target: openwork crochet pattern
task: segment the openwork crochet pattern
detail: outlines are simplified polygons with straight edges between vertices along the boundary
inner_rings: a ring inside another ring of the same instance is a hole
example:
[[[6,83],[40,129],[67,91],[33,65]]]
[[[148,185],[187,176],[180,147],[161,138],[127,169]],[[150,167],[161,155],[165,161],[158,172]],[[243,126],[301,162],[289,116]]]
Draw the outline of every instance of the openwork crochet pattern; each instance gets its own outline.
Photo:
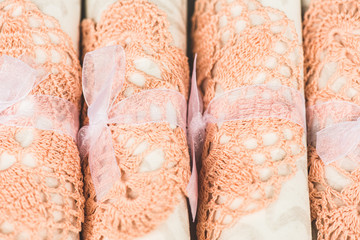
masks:
[[[190,165],[185,132],[182,128],[165,123],[149,123],[141,125],[116,124],[110,126],[117,161],[121,174],[121,178],[114,186],[102,201],[97,200],[87,159],[83,163],[85,178],[85,192],[86,202],[83,235],[84,239],[132,239],[143,236],[152,231],[169,217],[179,203],[184,194],[190,175]],[[87,52],[102,47],[112,45],[120,45],[124,48],[126,56],[126,75],[122,90],[115,103],[138,92],[145,90],[162,88],[175,90],[187,97],[189,73],[186,56],[183,51],[170,45],[172,38],[169,32],[165,14],[154,5],[145,0],[121,0],[112,5],[104,12],[100,21],[96,24],[90,19],[82,21],[83,39],[83,49]],[[135,108],[128,111],[136,111]]]
[[[331,101],[345,101],[360,105],[359,87],[359,58],[360,38],[359,34],[360,26],[360,3],[356,1],[334,0],[313,0],[305,16],[304,27],[305,74],[307,104],[309,109],[319,104]],[[359,159],[352,159],[350,155],[326,166],[317,154],[315,147],[316,140],[309,143],[309,181],[312,219],[316,221],[317,239],[360,239],[360,233],[359,202],[360,204],[359,185]],[[355,121],[359,116],[359,112],[351,111],[347,108],[337,108],[334,104],[334,108],[319,113],[317,119],[310,118],[308,123],[309,129],[314,123],[321,129],[335,122],[348,121]],[[310,131],[310,136],[313,140],[317,131]]]
[[[39,130],[34,128],[25,128],[0,126],[0,239],[6,240],[21,239],[78,239],[83,219],[83,210],[84,206],[82,176],[79,155],[75,141],[70,136],[50,131]],[[0,3],[0,53],[15,57],[28,57],[33,60],[34,65],[37,69],[41,69],[50,74],[32,91],[32,95],[48,95],[62,98],[73,103],[80,110],[81,89],[80,84],[80,66],[71,39],[63,32],[55,19],[41,13],[34,4],[26,0],[7,0]],[[18,110],[31,113],[31,102],[24,101]],[[49,124],[49,119],[42,119],[39,124]]]
[[[306,150],[304,128],[290,121],[273,118],[258,118],[225,122],[221,124],[208,124],[203,152],[199,183],[200,188],[197,231],[198,239],[218,239],[221,235],[222,231],[231,227],[243,216],[262,210],[277,199],[283,183],[294,176],[295,172],[299,169],[304,169]],[[195,9],[193,34],[194,44],[193,52],[198,54],[198,63],[197,70],[199,87],[203,90],[205,108],[214,97],[231,90],[244,86],[267,84],[274,86],[282,85],[302,91],[303,87],[302,76],[302,52],[293,22],[289,20],[283,12],[269,7],[265,7],[255,0],[197,0]],[[303,167],[296,164],[303,161]]]

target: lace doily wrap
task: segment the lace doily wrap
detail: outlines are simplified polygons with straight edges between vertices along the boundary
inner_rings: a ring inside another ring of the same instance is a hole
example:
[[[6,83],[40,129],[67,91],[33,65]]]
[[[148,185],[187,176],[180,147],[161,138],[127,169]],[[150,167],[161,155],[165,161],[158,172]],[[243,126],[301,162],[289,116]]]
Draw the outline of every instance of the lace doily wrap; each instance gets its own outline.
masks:
[[[359,207],[360,197],[359,192],[360,188],[359,181],[360,176],[358,154],[353,147],[358,141],[356,121],[359,117],[359,108],[346,102],[350,102],[356,105],[360,105],[359,82],[360,37],[358,33],[360,26],[360,2],[355,0],[312,0],[304,17],[303,27],[304,45],[304,62],[306,89],[306,97],[309,114],[308,124],[310,137],[308,165],[309,175],[309,190],[311,206],[311,215],[313,223],[314,239],[348,239],[355,240],[360,238],[360,224]],[[321,139],[320,135],[334,137]],[[322,134],[316,134],[320,130]],[[330,155],[324,155],[324,151]]]
[[[113,146],[111,132],[107,124],[140,124],[160,122],[167,122],[172,126],[179,126],[186,132],[186,101],[182,94],[173,90],[161,89],[156,89],[144,91],[124,99],[113,106],[114,101],[122,89],[125,73],[125,53],[121,46],[106,47],[87,53],[84,60],[83,75],[83,83],[84,95],[88,108],[89,125],[82,128],[79,133],[80,143],[80,153],[83,157],[89,154],[89,162],[91,174],[94,186],[96,192],[97,200],[103,200],[105,196],[115,183],[121,176],[120,170],[117,163]]]
[[[307,113],[308,117],[309,137],[309,142],[312,146],[316,146],[316,149],[319,156],[325,164],[329,164],[347,156],[353,160],[360,160],[360,153],[358,149],[358,145],[360,142],[360,126],[359,122],[360,112],[360,107],[354,103],[343,101],[329,101],[309,107]]]
[[[217,124],[211,123],[207,124],[199,181],[200,183],[197,234],[199,239],[287,239],[291,236],[310,240],[310,229],[307,182],[306,140],[304,127],[291,121],[277,118],[259,118],[247,119],[221,122]],[[213,99],[227,92],[251,85],[284,86],[303,92],[303,67],[302,63],[300,1],[242,0],[199,0],[196,2],[193,26],[194,52],[198,53],[198,85],[204,93],[204,105],[207,107]],[[262,100],[254,98],[255,103]]]
[[[188,139],[191,152],[191,156],[193,160],[192,169],[192,173],[188,187],[190,205],[193,219],[195,219],[197,208],[198,187],[197,182],[198,177],[196,163],[200,159],[205,133],[206,123],[213,123],[222,124],[223,122],[259,118],[277,118],[291,121],[301,126],[306,130],[305,109],[305,102],[303,93],[295,89],[285,86],[257,85],[244,86],[224,93],[214,98],[209,104],[203,115],[203,106],[196,83],[196,71],[194,70],[192,80],[191,91],[189,100]],[[194,69],[196,66],[196,56],[194,62]]]
[[[75,140],[79,126],[79,113],[76,106],[72,103],[64,99],[58,97],[47,95],[29,95],[31,91],[35,88],[42,78],[38,71],[34,69],[21,60],[5,55],[0,57],[0,83],[1,87],[0,94],[0,124],[9,126],[22,127],[33,127],[38,129],[55,131],[59,133],[69,135]]]

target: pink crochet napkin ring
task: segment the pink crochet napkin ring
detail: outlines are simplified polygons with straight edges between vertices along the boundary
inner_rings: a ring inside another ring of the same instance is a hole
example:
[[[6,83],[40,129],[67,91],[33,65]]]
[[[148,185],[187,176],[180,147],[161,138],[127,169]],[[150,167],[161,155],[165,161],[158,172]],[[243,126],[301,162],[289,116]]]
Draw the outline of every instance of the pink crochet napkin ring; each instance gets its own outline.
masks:
[[[207,123],[215,123],[220,124],[224,122],[231,121],[261,118],[273,118],[289,120],[303,127],[304,131],[306,130],[305,111],[305,102],[303,93],[295,89],[286,86],[258,85],[245,86],[226,92],[215,97],[209,104],[203,115],[202,112],[202,104],[199,92],[197,88],[195,70],[192,79],[192,85],[189,102],[188,117],[188,135],[191,154],[193,161],[193,169],[189,184],[187,188],[189,194],[189,198],[193,220],[196,216],[198,194],[196,160],[200,159],[205,134],[205,130]]]
[[[96,193],[97,200],[103,201],[105,197],[115,183],[121,176],[114,150],[109,124],[116,124],[137,125],[149,123],[159,123],[164,122],[169,123],[170,127],[174,128],[179,126],[186,132],[186,101],[183,95],[175,90],[163,89],[159,89],[145,90],[126,98],[115,104],[115,101],[122,90],[123,83],[125,78],[125,52],[121,46],[109,46],[90,52],[85,55],[83,67],[83,91],[85,100],[88,106],[88,111],[89,125],[82,128],[79,132],[79,144],[80,153],[82,157],[88,156],[89,165],[92,179]]]
[[[79,126],[79,112],[76,106],[72,103],[64,99],[58,97],[45,95],[30,95],[31,91],[45,78],[40,72],[21,60],[6,55],[0,56],[0,83],[1,87],[0,94],[0,125],[20,127],[31,127],[43,130],[48,130],[71,136],[75,142]]]
[[[347,156],[355,161],[360,161],[360,149],[358,145],[360,144],[360,106],[351,102],[343,101],[330,101],[312,106],[307,108],[309,135],[309,142],[314,146],[316,146],[317,153],[323,162],[327,165]]]

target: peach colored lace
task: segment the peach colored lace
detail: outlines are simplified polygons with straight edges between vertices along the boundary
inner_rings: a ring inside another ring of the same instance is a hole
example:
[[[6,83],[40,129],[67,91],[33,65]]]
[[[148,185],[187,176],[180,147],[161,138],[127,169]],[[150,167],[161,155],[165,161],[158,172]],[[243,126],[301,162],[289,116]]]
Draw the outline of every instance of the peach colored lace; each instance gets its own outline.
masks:
[[[190,166],[185,132],[179,127],[172,127],[167,123],[149,123],[144,125],[133,126],[124,124],[110,125],[117,162],[122,176],[102,201],[96,201],[96,196],[87,159],[84,160],[86,205],[85,212],[85,222],[82,236],[86,239],[131,239],[142,236],[151,231],[168,218],[179,202],[179,198],[185,194],[185,190],[190,176]],[[143,90],[161,88],[176,90],[187,97],[189,72],[186,57],[180,49],[170,46],[171,36],[167,29],[168,25],[165,14],[154,5],[145,0],[123,0],[115,3],[108,8],[97,25],[90,19],[82,21],[83,39],[83,49],[87,52],[108,45],[120,45],[124,48],[126,55],[126,75],[122,90],[114,103]],[[148,167],[144,165],[147,158],[151,157],[155,153],[161,153],[163,160],[161,166]],[[143,67],[147,64],[153,65],[152,71]]]
[[[84,202],[82,192],[82,178],[79,155],[75,142],[70,136],[50,131],[38,130],[31,128],[0,126],[0,239],[8,240],[17,239],[78,239],[81,228]],[[44,69],[49,73],[48,77],[43,81],[32,91],[32,95],[49,95],[62,98],[71,102],[80,109],[81,90],[80,85],[80,66],[70,38],[62,31],[56,20],[41,13],[34,4],[26,0],[6,0],[0,3],[0,53],[16,57],[23,55],[29,56],[34,59],[36,67]],[[29,109],[31,104],[26,102],[20,108],[25,111]],[[43,119],[45,124],[47,119]]]
[[[115,124],[138,125],[149,123],[157,123],[166,122],[172,125],[181,127],[186,133],[186,116],[187,104],[184,96],[177,91],[166,89],[157,89],[145,90],[124,99],[116,104],[113,101],[118,95],[122,88],[125,75],[125,70],[126,62],[125,53],[122,47],[115,45],[101,48],[87,53],[85,56],[83,66],[83,92],[85,101],[88,106],[88,113],[89,125],[85,126],[80,130],[78,135],[81,143],[79,148],[81,156],[88,156],[88,160],[93,184],[96,192],[96,198],[99,202],[122,176],[117,164],[115,153],[112,142],[112,136],[108,124]]]
[[[359,69],[360,47],[360,38],[359,34],[360,24],[360,2],[353,0],[314,0],[311,4],[304,21],[304,35],[306,95],[308,103],[308,107],[312,108],[318,104],[325,103],[329,101],[346,101],[359,105],[360,101]],[[316,224],[318,239],[360,239],[360,224],[359,209],[360,197],[359,192],[360,188],[359,183],[359,165],[356,160],[352,162],[350,156],[326,166],[318,156],[315,147],[314,140],[309,146],[309,182],[312,218]],[[356,111],[348,111],[348,108],[335,108],[329,112],[318,114],[317,121],[320,129],[329,125],[333,122],[356,120],[359,116]],[[308,126],[310,127],[314,124],[313,119],[309,117]],[[329,114],[335,116],[337,118],[329,118]]]
[[[200,186],[197,233],[199,239],[218,239],[223,229],[232,227],[242,216],[261,210],[277,199],[282,185],[286,180],[292,177],[297,170],[296,161],[306,154],[306,147],[303,142],[305,135],[302,127],[288,120],[271,118],[261,118],[226,122],[222,124],[209,124],[207,128],[207,134],[204,146],[199,182]],[[213,98],[225,92],[244,86],[263,84],[278,86],[282,85],[302,91],[303,87],[302,76],[302,53],[294,25],[283,12],[267,7],[263,7],[257,0],[197,0],[195,9],[193,34],[194,44],[193,52],[198,53],[198,85],[204,90],[204,103],[206,108]]]

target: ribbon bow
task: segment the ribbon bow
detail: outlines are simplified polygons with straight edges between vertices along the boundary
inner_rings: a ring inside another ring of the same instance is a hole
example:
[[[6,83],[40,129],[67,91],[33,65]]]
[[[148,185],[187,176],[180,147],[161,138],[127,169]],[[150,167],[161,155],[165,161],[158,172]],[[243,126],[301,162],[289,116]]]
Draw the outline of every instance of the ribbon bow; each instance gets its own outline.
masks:
[[[5,55],[0,57],[0,123],[0,124],[9,126],[22,127],[34,127],[38,129],[55,131],[59,133],[68,135],[76,139],[76,135],[78,130],[78,110],[76,106],[67,100],[53,96],[43,95],[30,95],[31,91],[47,76],[40,71],[33,68],[21,60]]]
[[[204,118],[202,113],[203,111],[203,106],[202,99],[197,87],[196,74],[196,63],[197,55],[195,55],[194,62],[193,71],[191,81],[191,87],[189,100],[188,113],[188,143],[190,150],[190,154],[192,162],[192,171],[189,183],[188,182],[187,191],[189,196],[189,200],[192,216],[193,221],[195,221],[196,214],[197,210],[198,200],[198,183],[197,162],[201,156],[201,152],[205,135],[206,120]]]
[[[82,128],[79,133],[81,143],[80,148],[80,153],[82,157],[89,153],[89,165],[93,182],[98,199],[102,199],[106,193],[110,190],[115,181],[120,178],[121,174],[117,164],[114,152],[111,132],[108,126],[111,122],[109,118],[109,114],[113,106],[115,100],[121,89],[124,80],[125,64],[125,55],[123,49],[115,46],[111,46],[87,53],[84,58],[82,82],[83,86],[83,92],[85,100],[88,106],[88,111],[89,125]]]
[[[173,127],[179,126],[186,131],[186,101],[182,94],[174,90],[164,89],[155,89],[142,91],[122,100],[115,104],[115,101],[122,90],[125,74],[125,52],[121,46],[109,46],[90,52],[85,55],[83,67],[83,86],[84,98],[88,106],[89,125],[82,128],[79,133],[80,146],[79,146],[81,157],[88,155],[89,164],[91,175],[98,200],[102,200],[121,176],[120,170],[118,166],[113,145],[111,132],[108,124],[128,124],[132,125],[159,122],[167,122]]]

